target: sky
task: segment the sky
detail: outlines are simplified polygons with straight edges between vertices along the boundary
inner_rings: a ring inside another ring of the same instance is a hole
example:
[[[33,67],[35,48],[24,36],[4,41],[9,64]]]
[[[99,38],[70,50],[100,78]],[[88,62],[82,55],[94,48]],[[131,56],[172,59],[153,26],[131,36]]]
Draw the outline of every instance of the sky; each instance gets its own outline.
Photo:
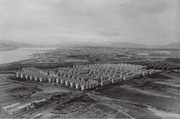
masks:
[[[180,30],[179,20],[178,16],[180,16],[178,6],[180,7],[180,0],[0,0],[0,39],[5,40],[17,41],[29,43],[42,44],[52,43],[79,42],[129,42],[147,44],[166,44],[171,42],[175,42],[179,41],[178,36]]]

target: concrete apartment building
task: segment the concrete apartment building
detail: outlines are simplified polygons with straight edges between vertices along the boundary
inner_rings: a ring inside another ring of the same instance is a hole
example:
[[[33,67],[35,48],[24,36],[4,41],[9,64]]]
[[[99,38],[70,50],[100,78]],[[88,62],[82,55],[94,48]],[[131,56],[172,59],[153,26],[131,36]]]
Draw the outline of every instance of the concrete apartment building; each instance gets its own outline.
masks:
[[[23,78],[30,80],[38,81],[43,82],[52,82],[60,84],[71,87],[77,89],[84,90],[94,88],[98,86],[102,86],[121,82],[121,81],[130,80],[134,78],[145,77],[149,75],[155,74],[161,71],[159,70],[147,70],[145,66],[138,65],[126,64],[120,63],[122,64],[100,64],[80,65],[73,65],[73,67],[60,68],[56,69],[44,70],[33,67],[22,68],[22,70],[17,72],[16,73],[16,77]]]

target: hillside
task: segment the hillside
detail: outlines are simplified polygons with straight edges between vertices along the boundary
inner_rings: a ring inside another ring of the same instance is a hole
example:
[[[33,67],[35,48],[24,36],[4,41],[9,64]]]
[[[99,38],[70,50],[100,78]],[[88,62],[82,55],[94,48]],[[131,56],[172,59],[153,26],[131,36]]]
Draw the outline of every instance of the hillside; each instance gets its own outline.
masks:
[[[116,42],[118,43],[113,43],[106,46],[111,47],[125,48],[149,48],[150,46],[144,44],[140,44],[127,42]]]
[[[12,50],[23,47],[33,47],[36,45],[26,44],[28,43],[23,43],[11,41],[0,40],[0,51],[11,50]]]
[[[145,48],[160,49],[166,49],[164,48],[173,49],[179,49],[180,47],[180,42],[175,43],[174,41],[174,43],[170,43],[166,45],[152,45],[140,44],[136,43],[124,42],[117,42],[115,43],[109,44],[106,46],[111,47],[126,48]]]

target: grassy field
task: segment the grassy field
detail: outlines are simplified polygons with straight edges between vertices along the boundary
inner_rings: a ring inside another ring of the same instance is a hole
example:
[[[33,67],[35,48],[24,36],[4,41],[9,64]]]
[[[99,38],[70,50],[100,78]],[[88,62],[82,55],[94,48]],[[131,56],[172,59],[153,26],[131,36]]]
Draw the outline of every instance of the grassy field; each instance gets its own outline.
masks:
[[[155,107],[161,110],[170,111],[172,111],[176,113],[180,113],[179,106],[179,102],[180,100],[178,99],[164,97],[156,95],[156,96],[147,94],[140,92],[132,90],[128,90],[127,88],[119,87],[121,86],[116,86],[116,87],[102,91],[101,92],[102,94],[107,96],[110,97],[123,100],[123,101],[127,101],[140,104],[143,105],[152,105],[150,106]]]
[[[10,79],[2,80],[2,77],[0,80],[0,102],[1,106],[7,105],[15,102],[25,97],[27,98],[28,97],[36,90],[34,87],[34,90],[28,86],[24,87],[24,85],[15,81],[9,80]]]
[[[179,90],[179,88],[172,86],[166,85],[162,83],[160,84],[155,84],[154,82],[158,81],[165,82],[170,80],[173,86],[173,82],[176,82],[176,84],[180,81],[173,77],[175,76],[171,74],[165,75],[161,74],[159,75],[153,76],[143,79],[137,79],[129,82],[125,84],[121,84],[104,90],[99,91],[100,94],[105,96],[113,98],[118,99],[129,102],[142,105],[155,107],[157,109],[161,110],[175,113],[180,114],[180,109],[179,105],[180,99],[180,95],[178,94]]]
[[[146,108],[145,106],[137,105],[139,104],[134,104],[124,101],[117,99],[119,100],[112,98],[111,98],[104,96],[98,95],[94,95],[92,96],[100,101],[98,102],[100,102],[108,106],[112,109],[116,110],[117,112],[118,113],[114,114],[114,118],[130,118],[143,119],[147,118],[145,119],[159,119],[161,118],[157,116]]]
[[[56,85],[56,86],[51,83],[42,83],[33,81],[25,80],[20,79],[22,80],[13,79],[13,80],[8,77],[11,74],[0,74],[0,107],[3,107],[7,105],[13,104],[17,102],[21,103],[22,104],[31,102],[35,100],[39,100],[44,98],[48,98],[49,96],[54,94],[58,92],[59,93],[77,92],[79,91],[73,91],[64,87],[59,86],[61,85]],[[3,118],[5,118],[4,116]]]

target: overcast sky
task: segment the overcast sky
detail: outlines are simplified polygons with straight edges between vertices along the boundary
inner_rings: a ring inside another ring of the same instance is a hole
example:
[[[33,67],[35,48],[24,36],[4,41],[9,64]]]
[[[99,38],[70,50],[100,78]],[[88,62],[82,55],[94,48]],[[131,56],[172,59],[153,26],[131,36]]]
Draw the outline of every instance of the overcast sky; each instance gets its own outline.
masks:
[[[164,44],[172,42],[177,42],[178,40],[177,33],[178,35],[178,4],[178,0],[0,0],[0,39],[17,41],[21,41],[31,43],[41,43],[73,41],[94,41],[92,42],[110,41],[129,42],[151,44]]]

